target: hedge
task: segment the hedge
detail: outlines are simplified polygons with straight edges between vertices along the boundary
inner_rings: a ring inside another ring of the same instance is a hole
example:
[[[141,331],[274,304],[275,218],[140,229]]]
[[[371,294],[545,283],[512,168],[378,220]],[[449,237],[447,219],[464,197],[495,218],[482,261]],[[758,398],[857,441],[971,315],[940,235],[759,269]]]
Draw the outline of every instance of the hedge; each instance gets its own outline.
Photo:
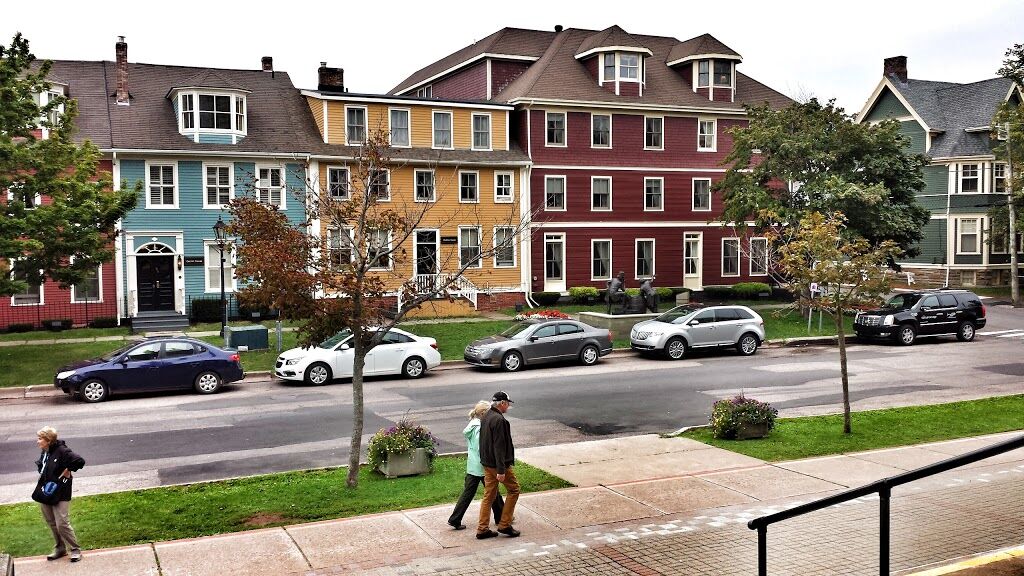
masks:
[[[569,287],[569,294],[573,302],[579,304],[583,304],[590,300],[596,300],[599,296],[599,291],[597,288],[588,286]]]
[[[88,323],[89,327],[94,328],[114,328],[118,326],[117,318],[113,317],[98,317],[93,319]]]
[[[561,296],[560,292],[537,292],[532,294],[532,299],[540,306],[551,306],[557,303]]]
[[[196,298],[191,300],[191,307],[190,316],[193,322],[219,322],[222,318],[221,300],[218,298]]]
[[[744,282],[742,283],[738,283],[732,286],[732,290],[736,297],[746,299],[759,297],[757,295],[764,293],[771,294],[771,288],[768,284],[759,282]]]

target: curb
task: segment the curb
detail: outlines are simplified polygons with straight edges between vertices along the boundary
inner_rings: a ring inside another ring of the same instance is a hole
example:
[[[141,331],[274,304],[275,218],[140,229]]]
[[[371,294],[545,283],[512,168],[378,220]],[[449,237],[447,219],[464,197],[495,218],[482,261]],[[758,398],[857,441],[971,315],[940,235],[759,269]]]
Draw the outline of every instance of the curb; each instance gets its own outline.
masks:
[[[1010,560],[1024,557],[1024,546],[1018,546],[1016,547],[1004,549],[974,557],[951,564],[908,574],[908,576],[938,576],[950,574],[993,563]]]

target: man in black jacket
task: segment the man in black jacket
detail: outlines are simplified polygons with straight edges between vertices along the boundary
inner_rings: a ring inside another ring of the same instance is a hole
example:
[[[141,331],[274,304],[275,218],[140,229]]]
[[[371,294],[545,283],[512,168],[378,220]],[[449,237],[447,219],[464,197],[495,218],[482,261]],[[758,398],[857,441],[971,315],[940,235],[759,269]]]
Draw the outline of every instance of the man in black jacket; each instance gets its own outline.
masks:
[[[496,537],[499,532],[513,538],[519,536],[520,532],[511,526],[515,506],[520,490],[513,468],[515,458],[509,423],[503,416],[512,402],[507,393],[500,391],[493,395],[491,408],[482,419],[480,434],[480,457],[484,472],[485,491],[481,505],[476,538],[481,539]],[[499,482],[506,487],[506,497],[500,521],[497,527],[497,532],[490,530],[490,514],[492,503],[497,496]]]
[[[64,441],[58,439],[56,430],[51,427],[45,427],[37,432],[37,444],[41,450],[40,459],[35,462],[40,475],[32,495],[33,500],[39,502],[43,517],[50,528],[55,541],[55,547],[52,553],[47,556],[47,560],[55,560],[68,554],[70,548],[70,562],[78,562],[81,558],[80,548],[74,530],[69,521],[69,509],[72,492],[72,473],[81,469],[85,464],[85,460],[67,447]],[[56,490],[48,494],[43,491],[43,487],[50,482],[56,483]]]

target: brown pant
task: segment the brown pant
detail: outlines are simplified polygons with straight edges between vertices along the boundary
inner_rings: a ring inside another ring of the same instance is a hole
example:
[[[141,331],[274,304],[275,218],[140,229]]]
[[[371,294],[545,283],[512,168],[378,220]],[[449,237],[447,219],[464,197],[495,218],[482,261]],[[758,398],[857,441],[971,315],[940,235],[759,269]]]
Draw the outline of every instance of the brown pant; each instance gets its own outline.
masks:
[[[75,552],[79,551],[79,546],[76,535],[69,521],[69,501],[61,501],[53,505],[39,504],[44,518],[51,530],[55,541],[55,551],[68,551]]]
[[[498,489],[497,469],[484,467],[484,496],[481,502],[477,533],[483,533],[489,530],[492,503],[498,494]],[[507,467],[505,474],[505,480],[500,483],[506,487],[506,496],[500,522],[496,525],[499,530],[507,528],[511,525],[515,507],[520,491],[520,487],[514,473],[513,467]]]

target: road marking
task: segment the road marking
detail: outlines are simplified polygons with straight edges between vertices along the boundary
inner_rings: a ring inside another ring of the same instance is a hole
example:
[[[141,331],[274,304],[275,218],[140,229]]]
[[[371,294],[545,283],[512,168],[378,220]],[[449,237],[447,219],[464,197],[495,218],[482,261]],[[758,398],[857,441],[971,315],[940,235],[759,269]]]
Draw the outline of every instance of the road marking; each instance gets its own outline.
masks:
[[[779,364],[753,367],[754,370],[782,373],[803,372],[809,371],[828,370],[834,371],[838,369],[837,362],[813,362],[791,363]]]
[[[976,332],[977,335],[991,336],[1000,334],[1021,332],[1021,329],[1013,329],[1009,330],[989,331],[981,332],[983,331]]]

